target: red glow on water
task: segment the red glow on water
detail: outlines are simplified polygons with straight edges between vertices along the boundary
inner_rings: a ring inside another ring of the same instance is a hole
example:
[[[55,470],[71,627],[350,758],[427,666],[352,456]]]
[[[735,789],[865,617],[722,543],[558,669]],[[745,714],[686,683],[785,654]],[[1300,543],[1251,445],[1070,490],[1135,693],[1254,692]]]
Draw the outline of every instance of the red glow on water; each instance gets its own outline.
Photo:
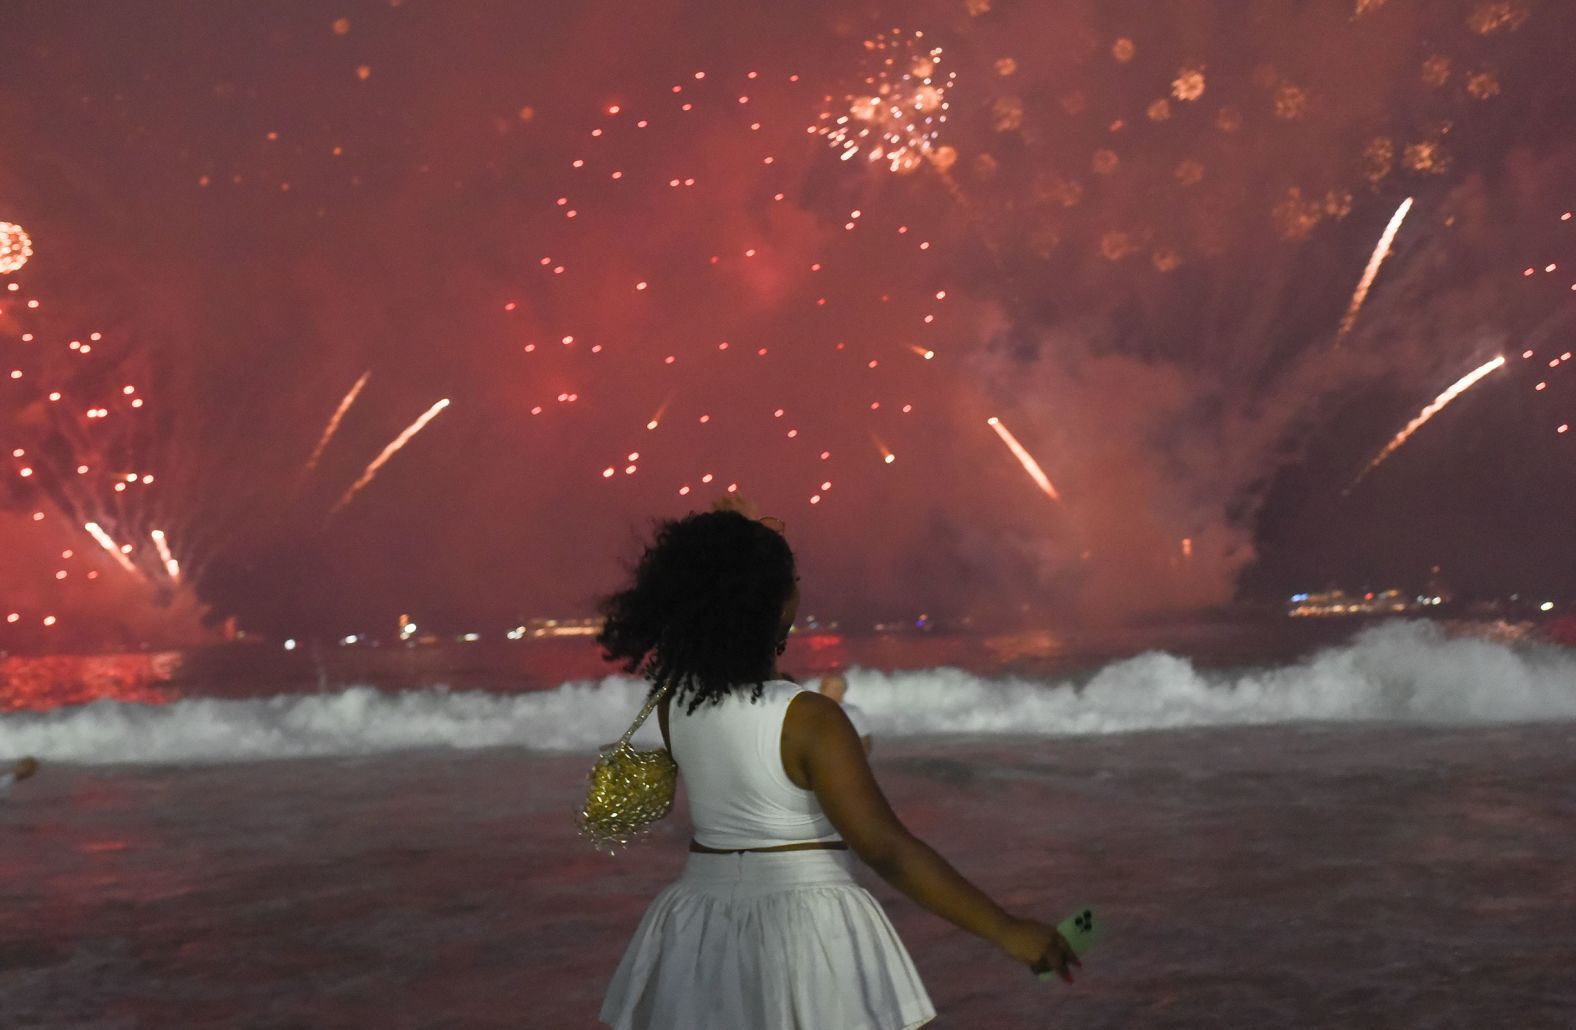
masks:
[[[79,846],[79,850],[84,853],[95,853],[118,852],[128,850],[130,846],[129,842],[123,839],[107,839],[103,840],[84,842]]]
[[[176,699],[175,692],[161,684],[168,683],[180,669],[181,656],[173,652],[162,653],[76,656],[70,655],[32,657],[13,655],[0,660],[0,712],[23,711],[45,711],[64,706],[80,705],[102,700],[148,704],[164,704]]]

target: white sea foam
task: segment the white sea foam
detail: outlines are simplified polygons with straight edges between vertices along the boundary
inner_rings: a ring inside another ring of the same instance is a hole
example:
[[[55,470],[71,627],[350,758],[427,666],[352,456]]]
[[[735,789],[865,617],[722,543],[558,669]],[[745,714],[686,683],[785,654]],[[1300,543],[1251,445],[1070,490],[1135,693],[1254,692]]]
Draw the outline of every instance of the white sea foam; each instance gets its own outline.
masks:
[[[969,734],[1077,735],[1192,727],[1324,721],[1346,722],[1485,723],[1576,719],[1576,651],[1447,638],[1433,623],[1395,623],[1369,630],[1343,646],[1324,649],[1295,664],[1254,671],[1207,671],[1171,654],[1148,653],[1107,665],[1090,676],[1058,681],[986,680],[954,668],[888,673],[854,669],[849,690],[878,735]],[[157,706],[106,701],[46,712],[19,712],[0,717],[0,756],[34,754],[46,760],[86,763],[216,762],[364,754],[442,747],[469,749],[508,746],[555,751],[589,751],[618,736],[639,706],[645,687],[624,676],[513,695],[432,690],[385,693],[369,687],[253,700],[187,699]],[[648,745],[657,739],[654,719],[635,739]]]

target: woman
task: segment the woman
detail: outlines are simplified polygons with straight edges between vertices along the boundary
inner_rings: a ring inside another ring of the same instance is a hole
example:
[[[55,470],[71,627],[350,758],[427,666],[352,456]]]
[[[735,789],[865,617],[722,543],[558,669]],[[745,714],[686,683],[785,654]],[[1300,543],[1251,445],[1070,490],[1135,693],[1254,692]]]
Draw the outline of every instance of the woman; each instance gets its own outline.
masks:
[[[742,501],[662,525],[634,571],[633,584],[604,602],[605,627],[598,638],[607,658],[648,676],[655,691],[672,688],[658,708],[661,733],[684,779],[694,833],[683,875],[652,901],[608,988],[600,1019],[618,1029],[892,1030],[923,1025],[936,1014],[907,953],[879,905],[853,878],[850,850],[881,877],[930,911],[991,942],[1035,972],[1053,969],[1066,980],[1077,959],[1053,926],[1009,915],[901,824],[872,776],[859,736],[836,701],[786,681],[776,667],[799,604],[794,557],[780,530],[757,520]]]

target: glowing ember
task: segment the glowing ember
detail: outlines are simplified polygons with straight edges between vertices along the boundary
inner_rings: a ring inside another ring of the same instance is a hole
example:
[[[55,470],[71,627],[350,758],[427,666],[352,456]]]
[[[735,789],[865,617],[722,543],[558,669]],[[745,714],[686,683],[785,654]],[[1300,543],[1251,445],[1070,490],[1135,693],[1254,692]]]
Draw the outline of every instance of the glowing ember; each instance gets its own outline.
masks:
[[[1192,101],[1198,99],[1205,91],[1206,82],[1203,67],[1198,67],[1181,69],[1172,84],[1172,95],[1177,99],[1183,101]]]

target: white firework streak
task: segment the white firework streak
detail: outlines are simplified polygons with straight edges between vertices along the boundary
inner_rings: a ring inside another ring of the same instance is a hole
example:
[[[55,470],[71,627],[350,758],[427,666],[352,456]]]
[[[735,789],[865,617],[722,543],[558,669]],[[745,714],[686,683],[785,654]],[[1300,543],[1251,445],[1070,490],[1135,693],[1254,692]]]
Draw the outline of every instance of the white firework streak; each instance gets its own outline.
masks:
[[[1352,482],[1347,491],[1358,484],[1364,477],[1398,449],[1419,429],[1440,411],[1483,378],[1500,368],[1506,363],[1506,359],[1501,355],[1481,365],[1454,383],[1427,406],[1377,455],[1365,467]]]
[[[987,421],[1017,459],[1031,478],[1048,497],[1060,503],[1062,498],[1037,462],[997,417],[991,417]]]
[[[383,450],[367,467],[360,478],[350,487],[329,512],[330,517],[345,507],[361,489],[371,482],[381,468],[386,463],[434,418],[450,404],[450,399],[444,398],[437,402],[386,446]]]
[[[167,541],[166,535],[162,530],[153,529],[150,534],[166,571],[172,581],[179,584],[181,576],[179,563],[173,556]]]
[[[352,405],[370,377],[370,370],[363,373],[343,399],[331,417],[319,442],[305,465],[306,473],[314,470],[327,446],[337,431],[341,421]]]
[[[133,562],[120,549],[106,531],[96,522],[86,522],[83,528],[127,571],[135,575],[141,574]]]
[[[1413,198],[1408,197],[1401,203],[1384,230],[1370,258],[1339,328],[1336,340],[1338,345],[1353,327],[1361,308],[1382,264],[1388,255],[1392,243],[1413,203]]]

